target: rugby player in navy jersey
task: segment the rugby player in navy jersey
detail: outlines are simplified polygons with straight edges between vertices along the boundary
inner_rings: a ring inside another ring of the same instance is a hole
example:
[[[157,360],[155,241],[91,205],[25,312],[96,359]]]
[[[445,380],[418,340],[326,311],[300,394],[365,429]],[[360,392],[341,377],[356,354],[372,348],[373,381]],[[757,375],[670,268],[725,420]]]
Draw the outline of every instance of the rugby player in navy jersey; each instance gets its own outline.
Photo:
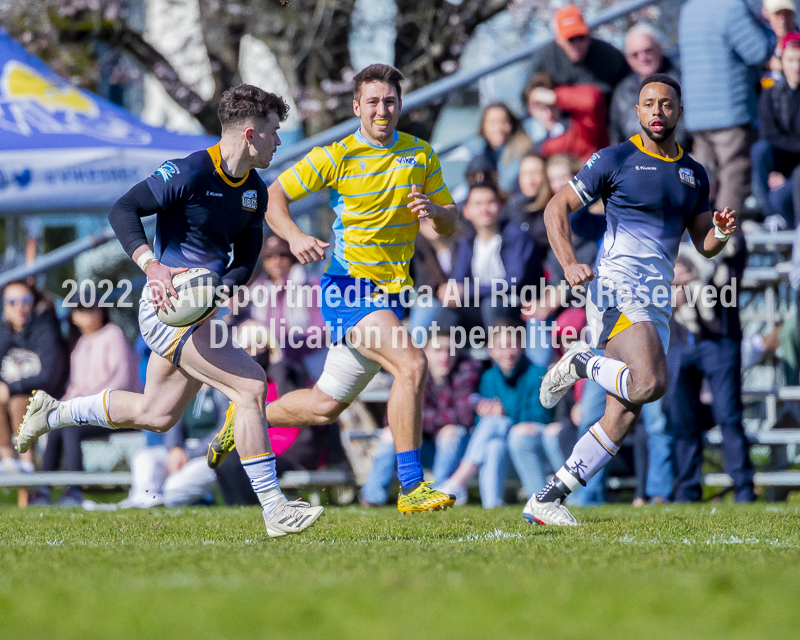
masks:
[[[736,227],[735,212],[727,208],[712,214],[709,204],[709,180],[703,167],[686,155],[675,140],[675,128],[683,112],[680,85],[668,75],[658,74],[643,79],[636,107],[642,132],[624,143],[602,150],[591,157],[575,178],[552,198],[544,213],[549,241],[571,287],[586,286],[586,309],[591,345],[576,340],[543,379],[539,396],[544,406],[552,408],[574,383],[585,377],[598,383],[608,392],[605,414],[576,444],[570,457],[544,489],[530,498],[522,513],[531,524],[574,525],[578,523],[562,502],[609,462],[635,423],[643,405],[664,395],[668,382],[666,358],[671,310],[671,283],[679,245],[685,229],[699,253],[709,259],[721,252]],[[578,262],[571,245],[569,214],[601,197],[605,206],[607,226],[594,268]],[[592,348],[605,350],[603,356],[595,355]]]
[[[33,394],[17,438],[18,449],[25,452],[36,438],[52,429],[74,424],[91,424],[111,429],[130,428],[164,432],[172,427],[204,383],[221,391],[237,405],[234,424],[236,443],[243,465],[262,504],[268,534],[273,537],[300,532],[312,525],[325,511],[301,501],[288,501],[280,491],[268,435],[265,413],[266,381],[264,371],[247,353],[228,339],[220,346],[211,341],[211,323],[201,323],[186,327],[170,327],[157,318],[157,307],[173,306],[168,296],[177,297],[171,278],[191,267],[204,267],[218,274],[229,291],[247,282],[256,264],[262,244],[262,227],[267,204],[267,188],[255,170],[268,167],[280,140],[277,132],[289,109],[281,97],[249,85],[241,85],[224,93],[218,110],[223,132],[219,144],[183,158],[165,162],[154,174],[135,186],[113,206],[108,218],[123,248],[145,273],[148,281],[139,304],[139,325],[144,340],[151,349],[143,394],[107,389],[98,394],[59,402],[39,390]],[[156,214],[154,251],[149,247],[141,218]]]

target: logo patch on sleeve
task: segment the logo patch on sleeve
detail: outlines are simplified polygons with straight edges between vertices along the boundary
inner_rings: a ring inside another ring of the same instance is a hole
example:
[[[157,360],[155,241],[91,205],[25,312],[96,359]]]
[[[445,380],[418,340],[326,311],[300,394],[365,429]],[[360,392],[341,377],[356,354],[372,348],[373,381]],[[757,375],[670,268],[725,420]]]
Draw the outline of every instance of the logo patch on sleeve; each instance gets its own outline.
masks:
[[[242,208],[247,210],[254,211],[257,209],[257,190],[248,190],[243,193],[242,198]]]
[[[586,162],[584,166],[588,169],[591,169],[594,164],[600,157],[598,153],[594,153]]]
[[[170,161],[166,161],[155,172],[160,175],[165,183],[169,180],[172,176],[180,173],[179,168],[175,164]]]
[[[693,170],[686,168],[679,168],[679,174],[680,180],[684,183],[692,187],[696,187],[696,182]]]

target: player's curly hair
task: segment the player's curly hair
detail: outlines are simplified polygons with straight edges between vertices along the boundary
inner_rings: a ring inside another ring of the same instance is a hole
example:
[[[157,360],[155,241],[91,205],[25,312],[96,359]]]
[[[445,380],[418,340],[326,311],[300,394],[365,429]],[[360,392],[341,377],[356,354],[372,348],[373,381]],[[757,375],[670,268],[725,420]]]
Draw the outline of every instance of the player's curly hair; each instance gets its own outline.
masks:
[[[353,97],[356,102],[360,101],[362,86],[366,83],[378,81],[391,85],[395,88],[398,100],[402,97],[401,81],[405,79],[403,75],[399,70],[389,65],[383,64],[372,64],[360,71],[353,79]]]
[[[223,130],[232,125],[254,118],[267,118],[270,113],[275,113],[281,122],[285,121],[289,111],[289,107],[282,97],[259,88],[252,85],[242,84],[225,91],[222,96],[218,110],[218,114]]]

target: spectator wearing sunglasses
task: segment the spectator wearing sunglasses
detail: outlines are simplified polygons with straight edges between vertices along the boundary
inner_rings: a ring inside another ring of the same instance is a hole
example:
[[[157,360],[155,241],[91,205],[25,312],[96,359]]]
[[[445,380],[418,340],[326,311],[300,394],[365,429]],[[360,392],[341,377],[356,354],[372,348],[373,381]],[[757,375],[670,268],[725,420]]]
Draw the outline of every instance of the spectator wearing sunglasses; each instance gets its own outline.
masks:
[[[9,282],[2,291],[3,314],[0,326],[0,472],[33,471],[33,455],[31,451],[22,456],[20,462],[15,461],[12,438],[24,416],[28,398],[33,390],[41,389],[57,397],[63,393],[68,373],[68,362],[66,349],[52,305],[33,287],[23,280]]]
[[[543,46],[534,57],[530,75],[537,73],[548,73],[558,86],[565,85],[594,84],[609,98],[617,84],[630,72],[630,68],[623,54],[611,44],[591,36],[590,30],[579,8],[573,5],[568,5],[556,12],[554,19],[554,41]]]

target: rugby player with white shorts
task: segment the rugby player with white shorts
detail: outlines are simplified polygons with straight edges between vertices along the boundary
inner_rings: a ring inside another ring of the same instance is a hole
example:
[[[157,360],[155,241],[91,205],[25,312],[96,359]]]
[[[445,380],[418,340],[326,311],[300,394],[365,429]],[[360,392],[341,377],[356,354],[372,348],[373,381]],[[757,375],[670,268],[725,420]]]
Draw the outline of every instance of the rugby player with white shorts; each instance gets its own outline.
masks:
[[[218,389],[238,405],[233,426],[242,463],[260,500],[268,534],[273,538],[305,530],[323,514],[324,510],[299,501],[288,501],[280,491],[265,418],[266,377],[262,368],[247,353],[230,340],[212,347],[210,323],[204,322],[187,327],[172,327],[158,319],[157,308],[173,307],[169,297],[177,297],[171,278],[193,267],[203,267],[218,274],[229,291],[248,282],[257,261],[262,242],[263,216],[267,206],[267,188],[254,169],[267,168],[280,141],[277,132],[289,109],[281,97],[249,85],[241,85],[224,93],[218,110],[223,134],[219,144],[184,158],[165,162],[154,174],[135,186],[113,206],[108,218],[122,246],[148,276],[139,307],[140,331],[151,352],[147,368],[144,393],[107,389],[95,395],[59,402],[40,390],[33,394],[17,437],[17,448],[24,453],[38,437],[51,430],[74,424],[91,424],[111,429],[130,428],[161,432],[171,429],[204,383]],[[156,214],[155,253],[149,246],[140,218]]]
[[[388,418],[397,453],[398,475],[401,485],[398,508],[402,513],[438,510],[454,505],[456,497],[436,490],[424,481],[420,459],[422,395],[428,369],[423,351],[415,346],[400,321],[405,308],[400,293],[413,285],[409,270],[420,218],[430,218],[437,233],[448,236],[456,231],[457,210],[443,179],[439,160],[429,143],[395,130],[401,112],[401,73],[388,65],[374,64],[355,75],[353,109],[361,121],[358,131],[331,145],[314,149],[269,187],[270,198],[266,218],[270,227],[290,244],[291,251],[303,265],[325,259],[328,244],[301,232],[289,215],[290,202],[327,187],[334,212],[335,249],[322,280],[321,312],[332,338],[323,373],[315,387],[286,394],[266,408],[269,424],[293,427],[330,424],[350,405],[382,366],[394,377],[388,404]],[[218,461],[234,444],[223,429],[212,444],[208,462]]]
[[[549,241],[571,287],[587,285],[586,308],[591,346],[576,340],[543,379],[539,396],[544,406],[552,407],[581,377],[596,381],[608,392],[605,414],[576,444],[571,455],[541,492],[530,497],[522,515],[533,524],[574,525],[578,523],[562,502],[609,462],[635,424],[643,404],[657,400],[666,392],[668,381],[666,358],[671,310],[671,280],[681,238],[686,229],[697,251],[708,259],[720,253],[736,227],[735,212],[727,208],[712,215],[709,204],[709,180],[702,166],[687,156],[675,140],[675,128],[683,112],[680,85],[668,75],[658,74],[643,79],[636,107],[642,132],[625,142],[594,154],[575,178],[552,198],[544,213]],[[569,214],[602,197],[608,225],[597,258],[595,271],[588,265],[578,263],[571,245]],[[605,350],[603,356],[594,355],[592,348]]]

